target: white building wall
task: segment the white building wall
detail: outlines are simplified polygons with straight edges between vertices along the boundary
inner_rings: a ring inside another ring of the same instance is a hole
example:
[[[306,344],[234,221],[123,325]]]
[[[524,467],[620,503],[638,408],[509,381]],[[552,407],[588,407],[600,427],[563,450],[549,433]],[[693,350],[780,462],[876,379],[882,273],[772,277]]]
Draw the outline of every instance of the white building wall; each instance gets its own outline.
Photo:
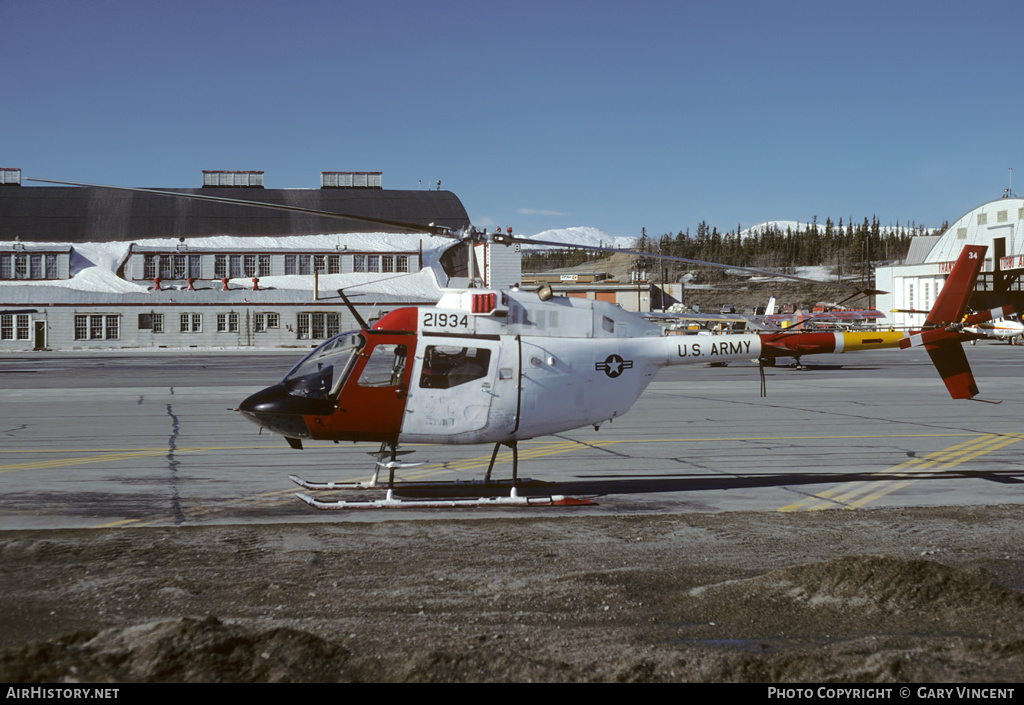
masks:
[[[305,314],[337,316],[337,325],[330,328],[331,333],[358,329],[358,324],[347,308],[333,304],[262,304],[250,306],[207,305],[117,306],[56,306],[38,309],[36,313],[7,315],[28,315],[29,331],[27,338],[18,337],[16,328],[14,339],[0,339],[0,352],[30,351],[36,348],[35,323],[39,321],[45,324],[45,347],[51,350],[106,350],[115,349],[244,347],[267,348],[313,348],[328,337],[328,328],[324,328],[318,337],[300,337],[299,316]],[[76,337],[76,316],[101,317],[101,328],[87,328],[86,338]],[[399,305],[359,306],[360,315],[370,323]],[[140,315],[162,315],[162,332],[140,328]],[[277,326],[257,330],[256,317],[261,314],[277,314]],[[109,316],[116,319],[116,338],[107,337]],[[184,330],[180,320],[183,313],[190,317]],[[218,316],[223,316],[224,330],[218,330]],[[93,330],[100,330],[98,337],[88,337]],[[193,325],[193,316],[199,316],[198,326]],[[233,314],[238,325],[231,325]]]

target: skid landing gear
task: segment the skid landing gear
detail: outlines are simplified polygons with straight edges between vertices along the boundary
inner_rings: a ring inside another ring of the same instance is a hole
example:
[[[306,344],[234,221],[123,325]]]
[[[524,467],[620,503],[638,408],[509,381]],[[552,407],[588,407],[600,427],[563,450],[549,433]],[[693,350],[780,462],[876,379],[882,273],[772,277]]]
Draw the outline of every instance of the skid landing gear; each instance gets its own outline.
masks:
[[[518,450],[516,441],[504,444],[512,449],[513,463],[511,480],[492,480],[492,472],[501,444],[496,444],[483,480],[433,481],[394,481],[395,469],[422,466],[423,462],[406,463],[398,460],[398,455],[405,455],[413,451],[397,451],[397,444],[382,443],[380,450],[373,454],[377,459],[372,478],[367,482],[311,482],[295,475],[288,476],[292,481],[310,491],[386,489],[385,499],[323,501],[301,492],[295,494],[299,499],[316,509],[405,508],[437,508],[493,506],[570,506],[594,504],[593,500],[568,497],[560,495],[520,497],[519,488],[541,486],[546,483],[518,477]],[[499,489],[508,493],[503,496],[407,499],[396,498],[396,491],[417,491],[426,495],[443,491],[449,494],[464,494],[468,490],[474,490]],[[380,483],[380,468],[388,468],[388,479],[386,483]]]

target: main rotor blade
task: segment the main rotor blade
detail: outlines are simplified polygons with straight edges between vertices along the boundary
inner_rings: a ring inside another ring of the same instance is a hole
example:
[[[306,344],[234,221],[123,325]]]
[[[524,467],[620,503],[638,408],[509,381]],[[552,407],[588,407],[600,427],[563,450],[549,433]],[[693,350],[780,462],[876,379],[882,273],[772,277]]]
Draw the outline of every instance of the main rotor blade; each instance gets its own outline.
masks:
[[[517,243],[525,245],[538,245],[587,250],[592,251],[628,254],[641,257],[647,257],[729,270],[733,270],[773,277],[780,277],[819,286],[832,286],[850,289],[854,289],[858,294],[875,295],[887,293],[872,289],[862,289],[853,284],[839,281],[822,281],[766,270],[725,264],[654,253],[600,246],[576,244],[552,241],[536,240],[512,236],[504,238],[503,242]]]
[[[431,225],[427,226],[412,223],[312,209],[302,207],[268,203],[201,194],[185,193],[152,189],[129,187],[122,187],[32,178],[28,178],[24,180],[36,182],[143,193],[243,206],[293,212],[336,219],[341,219],[400,228],[420,233],[445,237],[454,237],[449,228]]]

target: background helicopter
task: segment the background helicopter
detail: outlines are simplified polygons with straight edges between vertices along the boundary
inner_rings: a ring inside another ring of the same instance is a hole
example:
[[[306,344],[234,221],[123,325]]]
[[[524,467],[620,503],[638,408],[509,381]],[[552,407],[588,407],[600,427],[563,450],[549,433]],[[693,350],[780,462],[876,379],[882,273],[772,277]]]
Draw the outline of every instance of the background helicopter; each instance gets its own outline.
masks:
[[[374,502],[321,502],[301,493],[302,500],[320,509],[371,506],[434,506],[438,503],[394,499],[394,470],[411,465],[398,460],[400,443],[459,444],[494,444],[494,451],[483,483],[488,484],[500,446],[512,449],[512,483],[504,504],[571,503],[559,497],[518,498],[518,441],[591,425],[596,428],[628,411],[663,366],[697,364],[924,345],[954,398],[969,398],[979,393],[959,342],[972,338],[963,328],[1009,312],[977,314],[960,323],[984,256],[985,247],[965,247],[929,315],[925,329],[917,333],[775,332],[694,338],[667,335],[660,326],[607,302],[554,296],[546,286],[536,294],[515,289],[501,291],[478,288],[445,290],[438,305],[396,309],[370,327],[349,307],[362,327],[330,338],[296,364],[280,382],[245,399],[237,409],[249,420],[286,438],[291,447],[301,449],[304,440],[380,442],[378,467],[369,483],[311,483],[292,477],[309,490],[376,487],[381,466],[389,471],[387,499]],[[464,231],[205,195],[119,187],[101,187],[299,212],[371,223],[475,243],[567,246],[563,244],[470,229]],[[665,259],[808,281],[799,277],[676,257]],[[593,251],[628,252],[609,247],[579,246]],[[496,503],[499,498],[484,498],[459,504]]]

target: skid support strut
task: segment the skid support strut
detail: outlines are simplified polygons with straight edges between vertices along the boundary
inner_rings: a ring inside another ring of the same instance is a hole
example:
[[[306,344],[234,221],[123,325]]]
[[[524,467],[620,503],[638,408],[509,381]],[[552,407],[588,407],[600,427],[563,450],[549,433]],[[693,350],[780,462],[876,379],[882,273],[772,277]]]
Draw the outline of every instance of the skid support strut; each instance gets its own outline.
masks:
[[[489,485],[491,481],[492,470],[501,445],[507,445],[512,451],[512,480],[510,494],[513,498],[518,496],[517,486],[519,481],[518,478],[518,450],[517,441],[514,440],[506,443],[496,443],[485,475],[484,484]]]
[[[492,482],[492,472],[501,445],[507,445],[512,451],[512,475],[509,494],[502,497],[483,497],[460,499],[400,499],[395,496],[394,471],[396,467],[409,467],[423,463],[402,463],[397,461],[397,456],[410,451],[397,451],[397,443],[382,443],[377,455],[377,464],[373,477],[369,483],[326,483],[308,482],[294,475],[289,478],[309,490],[386,489],[385,499],[358,501],[322,501],[304,493],[296,493],[300,500],[318,509],[397,508],[427,508],[505,506],[572,506],[594,504],[593,500],[555,495],[535,497],[520,497],[518,491],[520,483],[532,483],[529,479],[520,480],[518,476],[518,449],[516,441],[495,444],[483,483],[476,481],[445,481],[403,482],[397,483],[404,489],[421,489],[434,490],[445,487],[459,489],[464,489],[475,486],[505,486],[507,481]],[[389,467],[389,477],[386,487],[378,483],[381,466]]]

